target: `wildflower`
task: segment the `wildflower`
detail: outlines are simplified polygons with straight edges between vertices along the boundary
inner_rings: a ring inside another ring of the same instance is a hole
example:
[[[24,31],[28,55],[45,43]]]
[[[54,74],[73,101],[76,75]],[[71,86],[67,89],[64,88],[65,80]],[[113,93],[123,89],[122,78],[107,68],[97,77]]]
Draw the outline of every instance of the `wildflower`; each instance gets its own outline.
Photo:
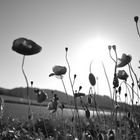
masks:
[[[34,92],[37,93],[37,99],[38,103],[41,103],[45,101],[48,96],[46,92],[45,94],[45,91],[37,89],[35,89]]]
[[[130,63],[132,59],[131,55],[122,54],[122,57],[118,59],[117,65],[118,69],[119,67],[123,67]]]
[[[25,38],[17,38],[19,39],[15,39],[13,42],[12,50],[23,55],[33,55],[40,52],[42,49],[40,46],[33,41]]]
[[[139,17],[137,16],[135,16],[134,19],[135,22],[137,23],[139,19]]]
[[[125,80],[126,81],[128,77],[128,75],[125,70],[119,70],[117,74],[117,77],[122,80]]]
[[[89,81],[92,86],[94,86],[96,83],[96,81],[95,77],[91,72],[89,75]]]
[[[52,114],[53,113],[57,111],[58,101],[59,99],[55,93],[54,96],[52,100],[48,103],[48,110],[52,110]]]
[[[57,65],[52,68],[53,71],[54,72],[50,74],[49,77],[54,75],[59,76],[60,76],[64,75],[67,71],[66,67],[64,66],[59,66]]]

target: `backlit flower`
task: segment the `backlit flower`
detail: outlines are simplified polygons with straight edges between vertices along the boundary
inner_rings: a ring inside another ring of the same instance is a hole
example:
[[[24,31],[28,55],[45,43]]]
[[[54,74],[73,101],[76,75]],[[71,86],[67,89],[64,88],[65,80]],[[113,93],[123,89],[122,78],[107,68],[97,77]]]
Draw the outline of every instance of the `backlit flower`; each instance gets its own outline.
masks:
[[[125,70],[119,70],[117,74],[117,77],[122,80],[125,80],[126,81],[128,77],[128,75]]]
[[[130,63],[132,59],[131,55],[122,54],[122,57],[118,59],[117,64],[118,69],[119,67],[123,67]]]
[[[46,92],[42,90],[36,89],[34,91],[37,95],[37,99],[38,103],[41,103],[45,101],[48,96]]]
[[[49,77],[54,75],[58,76],[62,76],[63,75],[67,72],[67,68],[64,66],[59,66],[57,65],[52,68],[53,72],[53,73],[50,74]]]
[[[40,46],[33,41],[25,38],[17,38],[19,39],[15,39],[13,42],[12,50],[14,50],[14,51],[23,55],[33,55],[40,52],[42,49]]]

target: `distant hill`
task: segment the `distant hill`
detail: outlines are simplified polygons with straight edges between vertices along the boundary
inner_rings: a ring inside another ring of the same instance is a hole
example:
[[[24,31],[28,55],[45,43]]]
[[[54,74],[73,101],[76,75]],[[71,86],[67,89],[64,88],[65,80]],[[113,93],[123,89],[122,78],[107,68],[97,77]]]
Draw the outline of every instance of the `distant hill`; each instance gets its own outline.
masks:
[[[74,106],[74,100],[73,96],[69,95],[68,94],[68,99],[67,101],[67,97],[65,93],[57,90],[45,89],[41,89],[44,90],[48,95],[48,99],[46,99],[46,101],[50,101],[55,93],[56,95],[57,93],[58,98],[59,96],[59,101],[64,104],[70,105]],[[27,98],[27,89],[24,87],[18,87],[16,88],[10,89],[0,88],[0,95],[12,96],[13,97]],[[102,109],[104,109],[109,110],[114,108],[113,103],[112,105],[113,100],[108,96],[104,95],[104,96],[99,95],[95,95],[95,99],[97,106],[97,108]],[[29,95],[31,100],[37,100],[37,97],[34,91],[34,88],[29,88]],[[119,103],[121,111],[122,110],[127,109],[127,111],[130,107],[131,106],[124,104],[126,103]],[[83,103],[86,104],[87,104],[87,100],[88,96],[84,96],[82,99]],[[80,99],[77,99],[77,102],[78,106],[81,106]],[[95,102],[93,102],[91,106],[95,106]]]

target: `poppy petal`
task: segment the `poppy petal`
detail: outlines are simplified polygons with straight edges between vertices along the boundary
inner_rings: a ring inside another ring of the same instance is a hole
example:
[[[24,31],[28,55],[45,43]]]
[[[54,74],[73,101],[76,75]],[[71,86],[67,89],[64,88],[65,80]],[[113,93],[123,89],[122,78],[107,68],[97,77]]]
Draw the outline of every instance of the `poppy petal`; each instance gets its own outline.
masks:
[[[34,41],[26,39],[27,38],[17,38],[19,39],[15,39],[13,42],[12,50],[20,54],[25,55],[33,55],[39,53],[42,49],[39,45],[34,42]]]

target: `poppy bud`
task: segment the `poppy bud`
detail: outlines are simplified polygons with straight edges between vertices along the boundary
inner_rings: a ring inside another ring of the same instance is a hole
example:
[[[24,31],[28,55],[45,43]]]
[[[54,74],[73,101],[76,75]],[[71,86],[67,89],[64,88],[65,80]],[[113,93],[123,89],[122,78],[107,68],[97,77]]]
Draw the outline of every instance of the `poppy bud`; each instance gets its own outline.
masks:
[[[115,73],[114,75],[113,84],[114,88],[118,87],[119,86],[119,82],[117,77]]]
[[[77,75],[75,74],[74,74],[74,78],[75,80]]]
[[[108,46],[109,52],[111,49],[111,45]]]
[[[116,45],[113,45],[112,47],[115,52],[116,50]]]
[[[92,100],[91,96],[88,96],[88,104],[91,105],[92,104]]]
[[[31,88],[33,85],[33,81],[31,81]]]
[[[90,117],[90,111],[87,109],[86,108],[85,115],[86,113],[86,118],[89,119]]]
[[[137,16],[135,16],[134,19],[135,22],[137,23],[139,19],[139,17]]]
[[[121,86],[119,86],[118,91],[120,95],[121,92]]]
[[[79,92],[82,88],[82,86],[79,86]]]
[[[127,93],[125,93],[125,99],[127,97]]]
[[[95,77],[91,72],[89,75],[89,81],[92,86],[94,86],[96,83],[96,81]]]
[[[68,50],[67,46],[65,49],[66,53]]]

